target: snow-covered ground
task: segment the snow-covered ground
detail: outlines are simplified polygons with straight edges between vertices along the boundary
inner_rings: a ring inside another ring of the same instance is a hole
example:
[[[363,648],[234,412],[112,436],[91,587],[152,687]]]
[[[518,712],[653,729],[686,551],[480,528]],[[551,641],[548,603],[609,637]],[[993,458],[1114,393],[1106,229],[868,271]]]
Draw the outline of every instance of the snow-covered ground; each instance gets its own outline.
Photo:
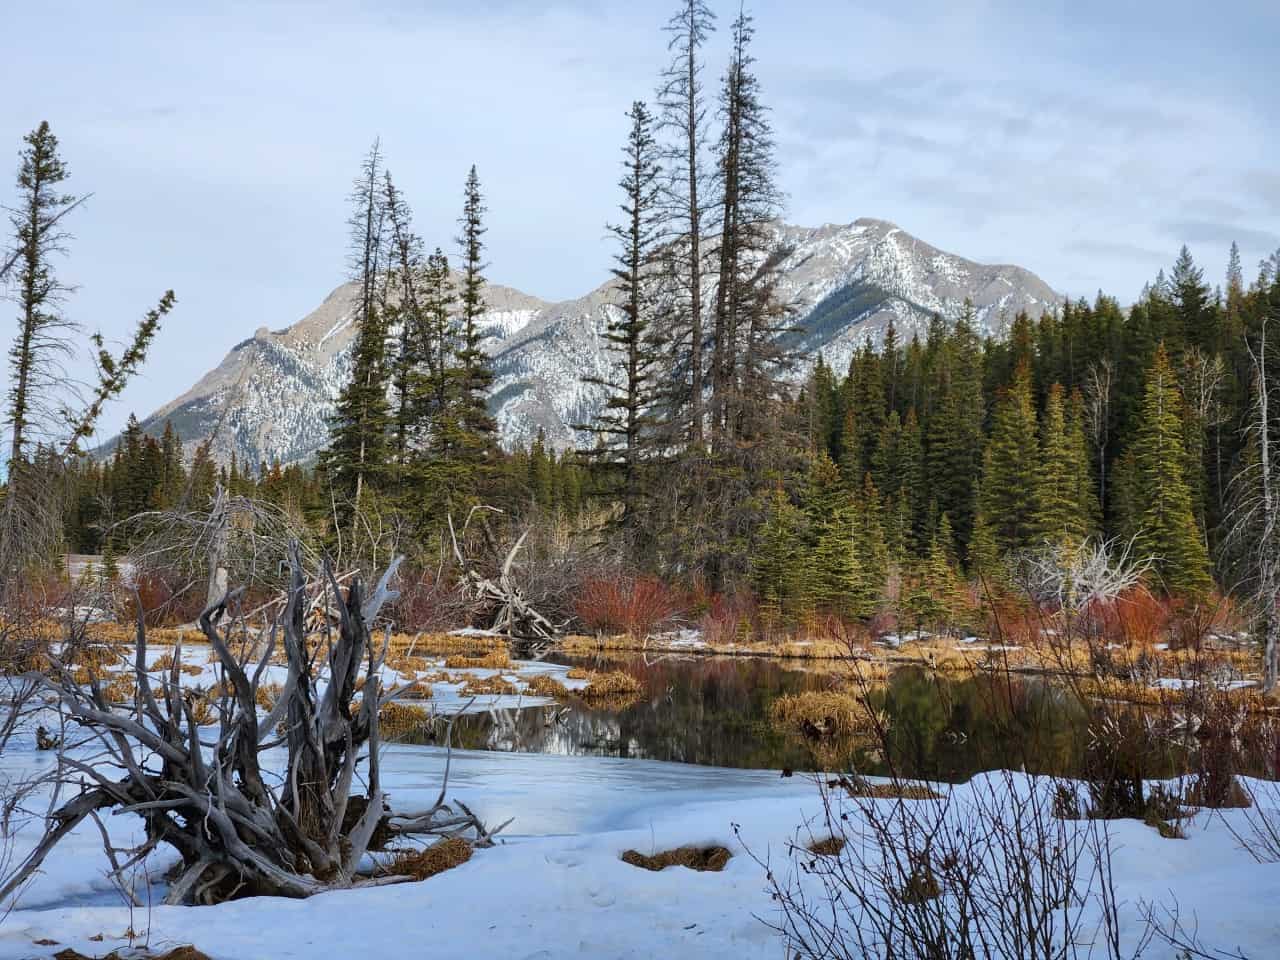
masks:
[[[323,895],[306,901],[260,898],[207,907],[127,908],[106,878],[108,864],[95,826],[83,824],[59,846],[0,926],[0,960],[48,956],[68,946],[95,957],[126,946],[128,928],[147,936],[153,949],[191,942],[217,960],[428,956],[442,958],[633,958],[664,957],[783,958],[783,944],[763,921],[776,917],[761,868],[741,848],[732,825],[757,854],[771,853],[776,868],[783,870],[785,844],[821,807],[814,784],[804,777],[648,761],[487,752],[454,751],[449,794],[469,804],[490,824],[516,818],[499,847],[478,851],[470,862],[425,882]],[[1138,900],[1177,900],[1187,921],[1193,914],[1204,942],[1258,959],[1276,956],[1280,937],[1280,864],[1257,864],[1237,844],[1220,815],[1203,813],[1184,825],[1188,840],[1167,840],[1137,821],[1114,822],[1116,881],[1129,936],[1136,932]],[[428,807],[438,791],[446,754],[438,747],[390,746],[382,764],[393,809]],[[624,864],[618,855],[631,847],[647,854],[686,844],[727,846],[736,854],[722,873],[699,873],[677,866],[656,874]],[[0,776],[18,777],[41,768],[51,757],[35,750],[29,735],[20,733],[0,760]],[[126,815],[107,819],[114,839],[121,845],[139,840],[141,821]],[[40,829],[32,822],[15,837],[14,853],[23,854]],[[161,850],[148,862],[149,877],[158,877],[174,858]],[[1155,943],[1143,957],[1174,959],[1174,950]],[[158,903],[164,891],[157,882],[151,892]],[[1223,817],[1240,820],[1240,811],[1223,811]]]

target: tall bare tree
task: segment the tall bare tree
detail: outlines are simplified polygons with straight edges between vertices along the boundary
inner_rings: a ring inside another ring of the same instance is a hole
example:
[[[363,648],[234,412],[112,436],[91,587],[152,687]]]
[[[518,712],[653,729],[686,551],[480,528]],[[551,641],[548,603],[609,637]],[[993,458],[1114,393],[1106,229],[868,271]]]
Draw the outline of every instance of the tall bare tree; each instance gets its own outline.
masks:
[[[1280,321],[1280,282],[1273,286],[1254,341],[1247,346],[1252,364],[1252,407],[1245,428],[1247,447],[1245,465],[1235,479],[1236,504],[1232,514],[1228,541],[1242,560],[1248,591],[1253,597],[1263,636],[1263,689],[1273,692],[1280,683],[1280,513],[1280,489],[1277,485],[1277,457],[1280,453],[1280,445],[1273,392],[1276,360],[1270,338]]]
[[[692,447],[702,446],[704,434],[704,373],[703,284],[704,178],[703,158],[707,142],[706,104],[702,79],[701,50],[714,28],[715,16],[702,0],[685,0],[666,26],[672,60],[662,75],[658,95],[660,127],[673,137],[663,159],[667,174],[666,193],[672,235],[670,252],[675,280],[682,293],[681,316],[677,321],[680,345],[687,344],[687,353],[679,347],[674,351],[681,390],[675,400],[687,408],[688,441]]]

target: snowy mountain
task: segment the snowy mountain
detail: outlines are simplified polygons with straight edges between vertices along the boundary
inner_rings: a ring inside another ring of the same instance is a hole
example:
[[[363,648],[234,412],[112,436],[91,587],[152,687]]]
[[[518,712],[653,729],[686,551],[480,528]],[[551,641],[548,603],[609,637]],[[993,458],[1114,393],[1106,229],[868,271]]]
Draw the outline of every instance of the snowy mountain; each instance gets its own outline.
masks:
[[[1037,276],[1019,267],[983,265],[941,251],[883,220],[861,219],[851,224],[806,228],[778,225],[778,243],[786,251],[779,290],[801,327],[798,344],[805,361],[793,374],[799,379],[819,353],[839,371],[867,338],[878,343],[891,319],[905,342],[915,330],[923,333],[933,313],[954,321],[967,298],[974,304],[981,332],[999,336],[1019,310],[1037,316],[1062,300]],[[316,310],[293,325],[275,332],[263,328],[233,348],[222,362],[185,393],[144,420],[144,429],[158,434],[168,419],[190,450],[213,434],[215,457],[225,462],[234,451],[243,462],[308,460],[325,444],[327,416],[349,371],[349,355],[355,332],[351,308],[355,287],[347,284],[332,292]],[[584,377],[605,374],[608,360],[603,334],[611,305],[611,282],[580,299],[553,304],[499,284],[486,287],[485,348],[492,358],[495,379],[491,403],[505,446],[527,443],[541,427],[556,448],[574,444],[573,424],[588,421],[601,402],[600,391],[581,382]]]

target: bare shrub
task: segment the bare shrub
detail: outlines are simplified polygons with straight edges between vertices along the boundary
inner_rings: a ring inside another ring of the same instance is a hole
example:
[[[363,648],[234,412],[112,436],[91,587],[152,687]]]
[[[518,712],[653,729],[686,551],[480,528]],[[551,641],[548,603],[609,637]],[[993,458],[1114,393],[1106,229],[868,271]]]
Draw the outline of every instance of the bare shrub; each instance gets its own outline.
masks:
[[[655,631],[671,622],[680,611],[677,599],[670,587],[654,577],[618,573],[614,576],[592,577],[584,582],[575,605],[576,616],[585,628],[597,632],[624,633],[639,641],[644,641]]]
[[[1104,821],[1066,821],[1054,816],[1056,781],[1001,771],[974,778],[967,787],[946,792],[873,798],[823,789],[823,809],[816,822],[805,825],[787,849],[787,872],[766,862],[767,883],[782,912],[777,927],[797,956],[816,958],[931,958],[963,960],[985,956],[1064,960],[1091,956],[1122,957],[1109,864],[1112,844]]]

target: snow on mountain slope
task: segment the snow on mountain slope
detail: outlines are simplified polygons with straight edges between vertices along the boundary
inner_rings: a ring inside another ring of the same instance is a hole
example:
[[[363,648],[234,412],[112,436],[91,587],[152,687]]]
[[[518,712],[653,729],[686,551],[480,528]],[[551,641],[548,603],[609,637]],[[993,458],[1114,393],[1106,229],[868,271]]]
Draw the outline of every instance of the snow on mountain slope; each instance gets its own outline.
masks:
[[[934,313],[956,320],[966,299],[973,302],[981,332],[999,336],[1020,309],[1035,316],[1059,304],[1062,299],[1035,275],[1019,267],[983,265],[941,251],[883,220],[861,219],[851,224],[806,228],[778,225],[778,244],[786,251],[779,290],[801,329],[796,341],[804,361],[793,374],[800,378],[820,353],[836,370],[843,370],[852,354],[868,337],[877,344],[892,319],[903,342],[924,329]],[[349,352],[356,331],[350,311],[355,287],[344,284],[303,320],[275,333],[261,328],[183,395],[148,417],[143,428],[158,434],[169,419],[189,450],[213,434],[215,457],[225,462],[233,452],[244,462],[308,460],[325,444],[332,405],[349,372]],[[588,422],[601,403],[601,390],[583,383],[583,377],[604,375],[609,360],[603,335],[611,306],[612,284],[607,283],[581,299],[552,304],[507,287],[487,286],[484,346],[493,359],[495,379],[491,403],[505,445],[526,444],[541,428],[555,447],[568,447],[576,440],[573,425]]]

